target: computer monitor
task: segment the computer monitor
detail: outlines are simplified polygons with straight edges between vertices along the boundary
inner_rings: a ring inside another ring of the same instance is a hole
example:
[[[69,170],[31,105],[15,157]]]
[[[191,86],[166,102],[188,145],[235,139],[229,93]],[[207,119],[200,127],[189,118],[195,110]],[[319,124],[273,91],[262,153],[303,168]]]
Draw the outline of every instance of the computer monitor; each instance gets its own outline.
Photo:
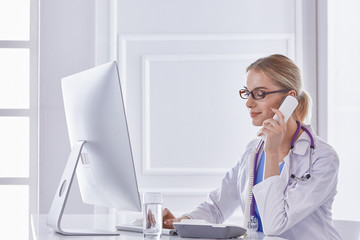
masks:
[[[77,177],[83,202],[90,204],[115,208],[118,210],[141,211],[141,202],[139,194],[132,153],[118,68],[116,62],[110,62],[62,79],[62,88],[64,105],[69,137],[72,148],[70,155],[50,209],[47,221],[48,226],[61,234],[70,235],[117,235],[119,233],[94,230],[64,229],[60,227],[62,216],[75,172]]]

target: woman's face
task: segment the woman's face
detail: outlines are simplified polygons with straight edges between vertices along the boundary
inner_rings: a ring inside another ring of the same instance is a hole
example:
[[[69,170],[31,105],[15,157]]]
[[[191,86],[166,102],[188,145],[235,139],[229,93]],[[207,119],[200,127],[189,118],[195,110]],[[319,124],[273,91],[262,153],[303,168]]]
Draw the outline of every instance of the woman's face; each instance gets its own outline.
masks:
[[[274,116],[274,114],[271,108],[275,108],[278,109],[282,100],[288,93],[279,93],[269,94],[264,97],[266,98],[256,100],[250,95],[246,103],[247,108],[248,106],[250,116],[252,119],[252,124],[255,126],[262,126],[263,121]],[[248,91],[258,90],[262,90],[266,92],[281,90],[282,88],[275,85],[272,79],[267,76],[261,71],[249,70],[246,76],[246,87]]]

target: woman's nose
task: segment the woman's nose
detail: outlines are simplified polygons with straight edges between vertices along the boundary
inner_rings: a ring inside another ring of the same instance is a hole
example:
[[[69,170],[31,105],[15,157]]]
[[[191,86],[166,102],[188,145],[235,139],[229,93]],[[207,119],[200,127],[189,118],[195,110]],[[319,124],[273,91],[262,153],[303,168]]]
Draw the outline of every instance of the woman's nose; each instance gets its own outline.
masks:
[[[251,95],[250,95],[246,101],[246,106],[247,108],[251,108],[254,107],[255,103],[255,101]]]

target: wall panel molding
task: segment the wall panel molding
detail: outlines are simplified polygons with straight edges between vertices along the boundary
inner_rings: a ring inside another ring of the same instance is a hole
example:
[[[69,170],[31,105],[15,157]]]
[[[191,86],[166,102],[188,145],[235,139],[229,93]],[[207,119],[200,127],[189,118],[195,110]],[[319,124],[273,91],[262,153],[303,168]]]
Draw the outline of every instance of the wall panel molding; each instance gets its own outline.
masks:
[[[143,55],[142,60],[143,60],[142,71],[143,81],[142,79],[143,89],[143,141],[143,174],[161,175],[162,174],[169,175],[167,174],[176,175],[194,175],[198,176],[207,175],[217,175],[221,176],[227,172],[228,168],[224,168],[218,167],[214,168],[202,167],[201,168],[197,167],[156,167],[152,166],[151,149],[151,143],[150,139],[151,131],[150,121],[151,107],[151,95],[150,91],[151,79],[151,64],[155,62],[164,62],[162,63],[174,62],[213,61],[239,61],[246,60],[251,61],[260,57],[265,56],[263,52],[258,54],[195,54],[183,55],[179,54],[169,55]]]
[[[298,35],[295,42],[295,35],[291,33],[257,33],[252,34],[247,34],[118,34],[118,51],[117,55],[120,62],[122,66],[121,76],[125,86],[126,86],[127,76],[127,65],[126,67],[128,53],[127,49],[129,43],[133,43],[135,42],[139,43],[152,42],[166,42],[173,41],[177,42],[202,41],[271,41],[269,40],[286,41],[287,55],[288,56],[296,61],[297,52],[302,49]],[[296,28],[298,29],[302,26],[300,24],[302,19],[297,19],[296,23],[300,26]],[[298,16],[301,12],[301,9],[296,11]],[[301,30],[297,30],[300,34]]]

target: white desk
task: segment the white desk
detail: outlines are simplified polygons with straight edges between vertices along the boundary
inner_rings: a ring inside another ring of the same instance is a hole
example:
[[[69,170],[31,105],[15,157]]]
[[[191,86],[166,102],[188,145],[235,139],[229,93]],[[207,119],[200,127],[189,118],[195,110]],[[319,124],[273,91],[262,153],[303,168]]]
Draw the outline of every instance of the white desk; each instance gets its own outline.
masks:
[[[47,227],[46,222],[47,215],[43,214],[39,215],[32,215],[31,220],[33,239],[36,240],[126,240],[135,240],[144,239],[142,233],[138,233],[121,231],[119,236],[66,236],[56,233],[52,230]],[[64,215],[62,222],[64,228],[87,228],[98,229],[115,230],[115,219],[109,215]],[[240,239],[255,240],[283,240],[283,238],[265,236],[261,233],[257,233],[253,236],[248,236],[245,238]],[[161,240],[194,240],[193,238],[181,238],[177,236],[162,236]],[[199,239],[197,237],[195,240]]]

